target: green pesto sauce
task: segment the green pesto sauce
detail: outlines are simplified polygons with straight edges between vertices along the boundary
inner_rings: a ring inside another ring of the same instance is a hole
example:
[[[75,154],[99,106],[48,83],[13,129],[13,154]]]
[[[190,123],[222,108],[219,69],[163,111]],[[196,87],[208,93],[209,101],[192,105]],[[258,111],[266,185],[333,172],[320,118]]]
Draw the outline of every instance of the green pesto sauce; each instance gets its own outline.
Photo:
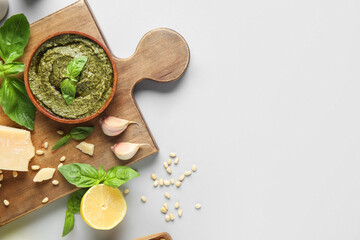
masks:
[[[29,69],[29,83],[31,91],[41,105],[54,114],[64,118],[74,119],[83,118],[93,114],[103,106],[111,94],[113,83],[113,72],[112,65],[105,51],[98,44],[87,38],[73,34],[65,34],[52,38],[41,45],[33,56]],[[61,94],[60,85],[62,81],[66,78],[66,68],[70,61],[79,56],[87,56],[88,60],[80,75],[77,77],[78,81],[76,84],[76,96],[73,102],[69,105],[67,105]]]

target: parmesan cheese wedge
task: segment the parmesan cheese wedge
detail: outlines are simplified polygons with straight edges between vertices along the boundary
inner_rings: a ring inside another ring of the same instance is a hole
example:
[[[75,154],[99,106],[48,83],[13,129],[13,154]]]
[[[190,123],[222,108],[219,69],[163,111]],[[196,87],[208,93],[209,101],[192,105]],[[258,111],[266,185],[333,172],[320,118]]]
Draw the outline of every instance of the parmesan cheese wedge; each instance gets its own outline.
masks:
[[[41,182],[47,180],[52,179],[52,178],[54,174],[56,169],[54,168],[43,168],[38,172],[37,173],[33,179],[33,182]]]
[[[87,143],[84,141],[82,142],[76,146],[76,148],[82,151],[82,152],[91,156],[93,156],[94,150],[94,144],[88,143]]]
[[[31,141],[31,136],[29,131],[10,127],[0,125],[0,169],[4,170],[19,171],[28,171],[28,165],[30,160],[34,157],[35,153],[35,149]]]

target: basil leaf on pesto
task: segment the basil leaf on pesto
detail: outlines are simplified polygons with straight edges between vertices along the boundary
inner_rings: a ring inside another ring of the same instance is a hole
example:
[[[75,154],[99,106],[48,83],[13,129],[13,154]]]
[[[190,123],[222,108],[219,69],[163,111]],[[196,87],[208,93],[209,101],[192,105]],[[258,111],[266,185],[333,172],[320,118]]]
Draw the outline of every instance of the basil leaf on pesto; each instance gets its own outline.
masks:
[[[74,127],[70,132],[71,137],[76,140],[83,140],[87,138],[92,132],[94,129],[94,127]]]
[[[74,82],[67,78],[61,82],[61,89],[62,95],[67,105],[70,105],[73,101],[75,99],[76,91],[76,86]]]
[[[23,55],[24,49],[28,42],[30,34],[30,26],[28,21],[24,14],[18,14],[8,18],[0,29],[0,57],[7,63],[11,63],[16,59]]]
[[[85,56],[81,56],[74,59],[68,64],[66,73],[67,77],[74,81],[74,79],[77,83],[77,81],[76,77],[80,74],[86,63],[88,58]]]
[[[26,91],[24,83],[19,79],[15,77],[11,76],[7,76],[3,82],[0,89],[0,104],[3,110],[8,117],[12,120],[16,122],[20,125],[32,130],[34,129],[35,108],[30,100]]]

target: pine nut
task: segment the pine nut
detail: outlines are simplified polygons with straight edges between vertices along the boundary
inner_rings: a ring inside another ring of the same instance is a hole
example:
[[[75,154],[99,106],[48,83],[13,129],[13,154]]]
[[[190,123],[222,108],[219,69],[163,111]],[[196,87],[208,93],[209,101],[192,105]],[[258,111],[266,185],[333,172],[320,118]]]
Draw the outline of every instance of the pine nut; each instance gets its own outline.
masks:
[[[47,203],[49,199],[47,198],[49,197],[45,197],[42,201],[43,204]]]
[[[173,178],[170,178],[170,182],[173,186],[174,184],[175,183]]]
[[[161,178],[159,181],[160,186],[163,186],[164,184],[164,180]]]
[[[44,151],[40,150],[38,150],[37,149],[36,154],[40,156],[43,155],[44,155]]]
[[[168,209],[168,204],[165,202],[163,205],[163,206],[167,211]]]
[[[179,202],[175,202],[175,206],[174,204],[175,209],[178,209],[180,205],[180,203]]]
[[[12,174],[15,179],[18,175],[18,172],[17,171],[13,171]]]
[[[173,221],[175,220],[175,218],[173,214],[171,213],[169,213],[170,220]]]
[[[62,136],[63,134],[64,136],[64,131],[63,130],[59,130],[58,129],[57,134]]]
[[[167,174],[172,174],[172,171],[170,167],[166,168],[166,171],[169,173]]]
[[[179,158],[177,156],[174,160],[174,164],[177,165],[179,161]]]
[[[183,173],[179,178],[179,181],[182,182],[184,180],[185,176]]]
[[[169,186],[170,185],[170,181],[168,180],[164,180],[164,184],[165,186]]]
[[[60,162],[64,162],[66,159],[65,155],[64,157],[63,155],[60,159]]]
[[[182,182],[178,181],[178,183],[177,181],[175,185],[177,185],[175,186],[179,188],[181,186]]]
[[[203,206],[199,203],[198,203],[195,205],[195,209],[199,209]]]
[[[156,180],[157,178],[156,174],[151,174],[151,178],[152,180]]]
[[[161,207],[161,211],[164,215],[165,214],[167,213],[167,209],[165,207]]]
[[[191,166],[193,167],[190,169],[194,172],[198,171],[197,170],[197,166],[195,164]]]
[[[59,184],[59,181],[57,180],[53,180],[52,183],[55,187],[56,186]]]
[[[6,200],[3,200],[3,202],[6,207],[10,205],[8,204],[10,204],[8,200],[4,199]]]
[[[143,196],[142,195],[141,200],[144,204],[146,202],[146,198],[147,197]]]
[[[169,215],[165,215],[165,221],[168,222],[170,221],[170,216]]]
[[[186,176],[190,176],[191,175],[191,171],[187,171],[183,174]]]
[[[160,182],[156,179],[153,184],[154,187],[157,187],[159,183]]]
[[[2,181],[4,177],[3,174],[0,174],[0,181]]]
[[[125,195],[129,194],[130,190],[128,189],[124,189],[123,194],[124,192],[124,196]]]
[[[39,170],[40,168],[40,166],[36,165],[32,165],[31,168],[33,170]]]
[[[168,166],[170,166],[172,162],[172,159],[170,157],[167,162]]]
[[[180,209],[178,211],[178,216],[181,217],[183,213],[183,211],[184,210]]]
[[[166,161],[165,163],[164,161],[163,165],[166,170],[168,167],[169,167]]]
[[[1,189],[2,185],[0,182],[0,187]]]
[[[168,155],[173,158],[176,157],[176,153],[172,152]]]
[[[167,192],[165,192],[164,196],[168,199],[172,198],[171,197],[169,193]]]
[[[46,149],[48,149],[49,143],[48,142],[44,142],[43,147]]]
[[[60,163],[57,168],[59,168],[63,166],[65,164],[61,163]]]

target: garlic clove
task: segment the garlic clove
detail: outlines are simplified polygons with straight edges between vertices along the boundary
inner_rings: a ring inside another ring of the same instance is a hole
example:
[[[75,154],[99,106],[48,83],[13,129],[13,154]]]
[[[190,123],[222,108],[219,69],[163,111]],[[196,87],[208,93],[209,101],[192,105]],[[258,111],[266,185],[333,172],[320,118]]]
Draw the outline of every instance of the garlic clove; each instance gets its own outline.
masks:
[[[151,146],[148,144],[143,144],[124,142],[120,142],[111,147],[112,152],[113,151],[117,158],[118,158],[121,160],[128,160],[130,159],[137,153],[141,146]]]
[[[102,127],[102,129],[105,135],[110,136],[116,136],[120,134],[131,124],[137,124],[138,126],[138,123],[131,121],[126,120],[111,116],[109,116],[100,120],[100,123]]]

